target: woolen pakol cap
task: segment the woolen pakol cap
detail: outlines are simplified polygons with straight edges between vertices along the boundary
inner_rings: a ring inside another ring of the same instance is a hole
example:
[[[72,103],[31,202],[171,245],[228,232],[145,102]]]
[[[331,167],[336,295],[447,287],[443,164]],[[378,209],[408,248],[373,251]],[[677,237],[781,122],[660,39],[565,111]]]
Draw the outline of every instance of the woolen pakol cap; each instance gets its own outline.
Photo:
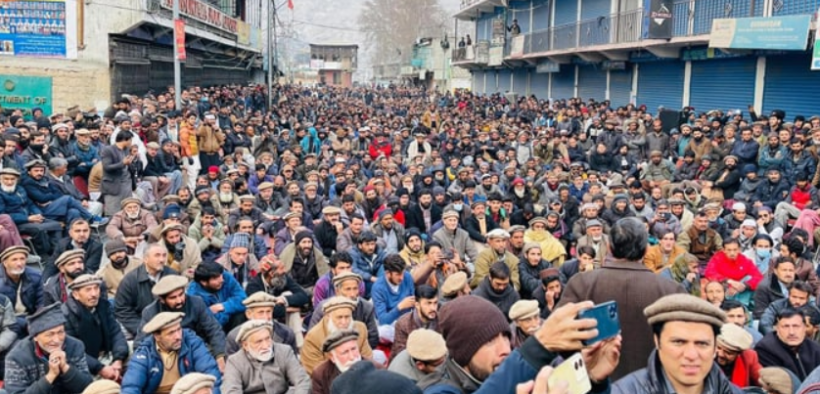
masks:
[[[151,291],[154,296],[159,297],[164,296],[178,289],[186,287],[188,283],[188,279],[183,276],[177,275],[168,275],[163,277],[153,286]]]
[[[337,347],[349,341],[357,341],[359,336],[358,332],[354,330],[340,330],[331,334],[327,337],[323,343],[322,348],[322,353],[327,353],[331,351]]]
[[[267,293],[263,291],[258,291],[245,299],[241,302],[246,308],[265,307],[274,307],[276,304],[276,297]]]
[[[441,334],[432,330],[422,328],[412,331],[408,337],[406,347],[408,353],[414,360],[430,362],[442,359],[447,353],[447,346]]]
[[[764,389],[780,393],[793,393],[798,387],[800,383],[792,373],[786,369],[781,367],[768,367],[760,369],[759,374],[759,382]],[[815,392],[813,389],[811,392]]]
[[[356,303],[348,298],[340,296],[335,296],[323,302],[323,311],[326,316],[331,312],[339,309],[346,308],[352,310],[356,309]]]
[[[184,375],[175,383],[171,391],[171,394],[193,394],[204,388],[213,388],[217,378],[208,374],[193,372]]]
[[[61,309],[61,304],[56,302],[42,308],[32,315],[27,318],[28,328],[30,337],[34,337],[43,332],[64,324],[66,321]]]
[[[354,280],[358,283],[362,283],[363,281],[362,277],[356,273],[350,272],[346,272],[333,277],[332,283],[335,288],[345,281],[350,280]]]
[[[272,335],[273,331],[273,327],[271,321],[261,320],[249,320],[241,325],[238,332],[236,339],[240,343],[245,341],[250,335],[256,332],[265,329],[267,329]]]
[[[467,283],[468,278],[465,272],[459,271],[447,277],[442,287],[442,294],[446,297],[451,297],[464,288]]]
[[[147,323],[143,327],[143,332],[147,334],[151,334],[169,326],[180,323],[185,315],[184,313],[180,312],[161,312],[155,316]]]
[[[644,313],[650,325],[672,321],[698,322],[709,324],[720,329],[726,320],[726,316],[724,311],[705,300],[691,295],[682,294],[666,295],[644,309]]]
[[[24,253],[28,257],[30,253],[29,248],[25,246],[19,245],[17,246],[13,246],[6,249],[0,254],[0,261],[4,261],[11,256],[18,253]]]
[[[510,320],[515,321],[521,319],[529,318],[536,315],[540,312],[539,308],[538,301],[534,300],[519,300],[513,304],[508,314]]]
[[[84,259],[85,253],[83,249],[71,249],[73,250],[68,250],[64,252],[56,259],[54,263],[56,267],[60,267],[65,264],[76,259]]]
[[[94,285],[98,285],[99,286],[102,282],[102,278],[96,275],[90,274],[83,274],[76,278],[72,283],[68,285],[68,289],[73,291],[79,289],[83,287]]]
[[[121,208],[125,208],[128,205],[134,203],[140,205],[141,205],[141,201],[138,199],[133,197],[130,197],[123,199],[120,204]]]
[[[721,328],[721,332],[717,338],[717,342],[735,352],[740,352],[751,348],[753,341],[752,335],[743,328],[732,323],[726,323]]]

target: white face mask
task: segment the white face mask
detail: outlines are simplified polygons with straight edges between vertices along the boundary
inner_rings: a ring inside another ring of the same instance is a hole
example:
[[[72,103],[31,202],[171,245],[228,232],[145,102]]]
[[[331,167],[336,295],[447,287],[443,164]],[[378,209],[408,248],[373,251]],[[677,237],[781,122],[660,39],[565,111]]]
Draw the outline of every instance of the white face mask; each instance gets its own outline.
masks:
[[[463,208],[463,204],[454,204],[453,207],[455,210],[461,212]]]

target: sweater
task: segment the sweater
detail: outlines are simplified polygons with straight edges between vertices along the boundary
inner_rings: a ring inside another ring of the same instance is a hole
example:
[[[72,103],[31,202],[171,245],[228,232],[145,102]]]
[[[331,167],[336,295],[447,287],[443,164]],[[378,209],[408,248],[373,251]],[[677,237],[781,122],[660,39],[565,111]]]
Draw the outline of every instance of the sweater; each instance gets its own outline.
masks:
[[[377,318],[380,325],[391,325],[402,315],[413,310],[409,308],[403,310],[399,310],[398,306],[401,301],[408,297],[413,296],[415,292],[415,285],[411,274],[407,271],[405,271],[401,282],[398,286],[397,292],[393,290],[392,286],[388,281],[385,275],[381,275],[373,286],[372,293],[372,298],[376,311]]]

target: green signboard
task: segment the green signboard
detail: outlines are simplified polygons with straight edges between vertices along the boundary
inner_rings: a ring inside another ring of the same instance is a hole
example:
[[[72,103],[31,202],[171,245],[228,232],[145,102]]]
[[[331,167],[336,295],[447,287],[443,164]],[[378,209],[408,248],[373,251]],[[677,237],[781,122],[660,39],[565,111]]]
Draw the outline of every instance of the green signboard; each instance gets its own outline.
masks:
[[[31,118],[31,112],[33,108],[41,108],[46,116],[52,114],[52,77],[34,77],[0,74],[0,106],[4,109],[19,109],[23,110],[26,120]]]

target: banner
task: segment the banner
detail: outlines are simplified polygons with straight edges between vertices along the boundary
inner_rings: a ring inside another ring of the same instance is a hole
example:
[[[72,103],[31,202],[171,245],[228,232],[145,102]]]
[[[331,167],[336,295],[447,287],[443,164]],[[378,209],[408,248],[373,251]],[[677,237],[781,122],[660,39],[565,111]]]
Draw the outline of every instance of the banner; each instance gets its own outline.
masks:
[[[723,19],[714,19],[710,36],[709,47],[717,48],[742,49],[789,50],[797,50],[802,51],[806,49],[811,21],[811,15],[797,15],[793,16],[743,18]]]
[[[505,20],[500,17],[496,17],[492,19],[492,28],[491,45],[503,45],[505,41],[506,29]]]
[[[519,35],[512,38],[511,41],[510,53],[510,57],[515,58],[521,58],[524,54],[524,50],[525,38],[523,35]]]
[[[560,64],[552,61],[547,60],[543,60],[536,65],[536,73],[556,73],[560,72]]]
[[[185,23],[182,18],[174,20],[174,36],[176,49],[176,53],[177,59],[181,61],[185,61],[187,57],[185,47]]]
[[[31,112],[33,108],[41,108],[45,114],[50,114],[53,112],[52,105],[52,77],[33,77],[13,75],[4,75],[0,74],[0,106],[7,109],[21,109],[26,119],[31,119]]]
[[[239,44],[245,45],[249,45],[251,41],[250,37],[251,31],[251,26],[247,23],[238,20],[237,27],[237,40]]]
[[[238,27],[237,19],[231,17],[215,7],[200,0],[179,0],[180,14],[191,18],[220,29],[236,34]],[[165,9],[173,10],[173,4],[174,0],[162,0],[160,4]]]
[[[812,71],[820,70],[820,37],[817,36],[820,35],[820,23],[818,23],[815,32],[815,38],[813,50],[811,69]],[[820,10],[818,10],[818,15],[820,15]]]
[[[644,5],[645,9],[644,22],[644,38],[649,39],[668,39],[672,38],[673,32],[673,15],[672,10],[674,7],[673,0],[645,0]]]
[[[77,21],[76,0],[40,1],[16,1],[0,0],[0,56],[22,56],[75,59],[77,55],[76,30]]]
[[[488,66],[498,66],[502,64],[503,60],[503,53],[504,47],[491,47],[489,50]]]

